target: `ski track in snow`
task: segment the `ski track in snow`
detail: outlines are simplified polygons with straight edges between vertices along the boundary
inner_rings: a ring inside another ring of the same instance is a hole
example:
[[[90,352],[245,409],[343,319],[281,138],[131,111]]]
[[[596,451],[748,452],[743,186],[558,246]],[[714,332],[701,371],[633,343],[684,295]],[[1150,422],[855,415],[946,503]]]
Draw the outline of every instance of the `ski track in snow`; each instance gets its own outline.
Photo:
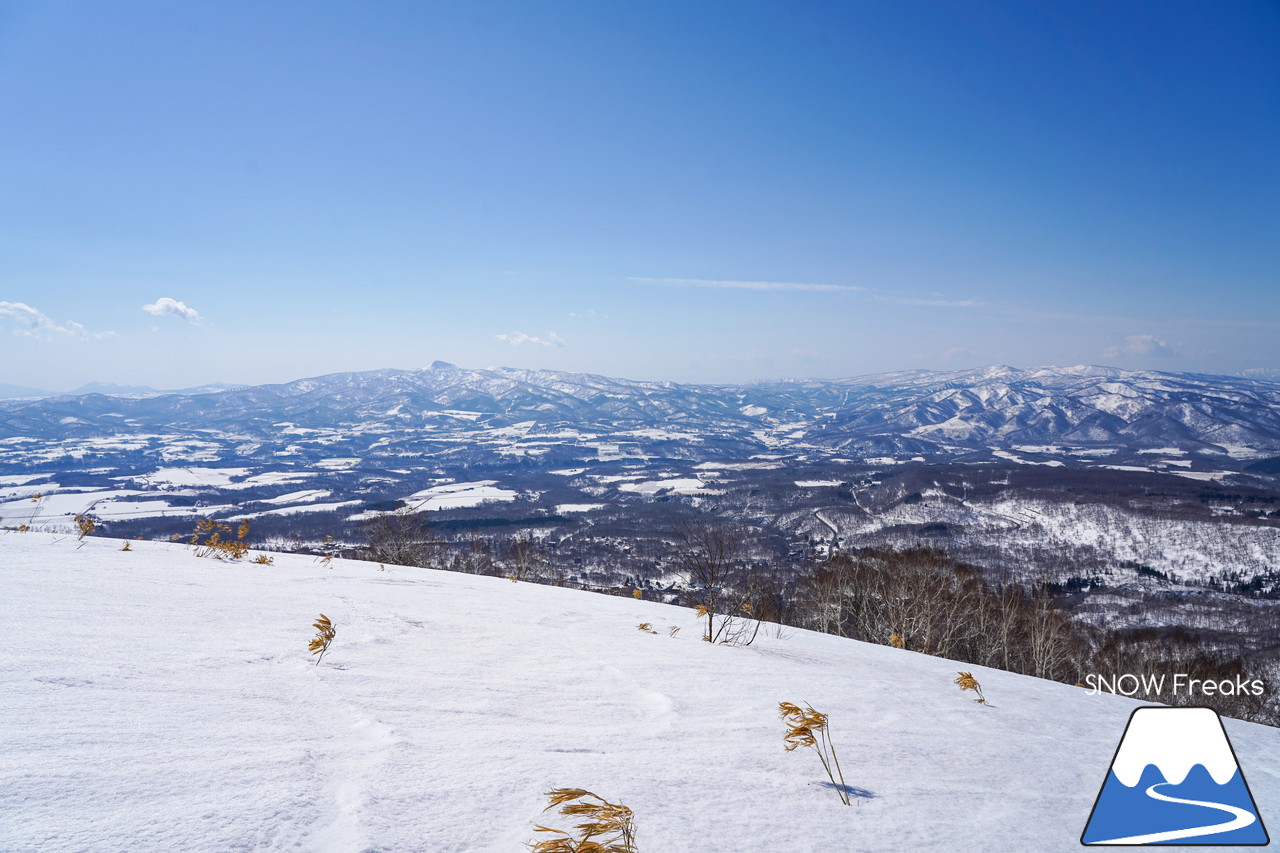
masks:
[[[1255,815],[1245,809],[1230,805],[1172,797],[1161,793],[1155,789],[1170,783],[1164,782],[1151,785],[1145,792],[1151,798],[1166,802],[1204,807],[1226,812],[1233,815],[1232,820],[1206,826],[1159,832],[1095,842],[1091,842],[1089,846],[1108,845],[1133,845],[1162,844],[1169,841],[1215,835],[1240,829],[1252,825],[1256,820]]]

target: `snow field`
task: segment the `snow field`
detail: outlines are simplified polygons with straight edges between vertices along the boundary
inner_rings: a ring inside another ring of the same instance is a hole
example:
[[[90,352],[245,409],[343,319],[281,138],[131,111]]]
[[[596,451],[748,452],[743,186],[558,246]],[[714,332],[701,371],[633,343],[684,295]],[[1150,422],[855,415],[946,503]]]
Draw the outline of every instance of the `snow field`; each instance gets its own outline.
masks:
[[[484,480],[472,482],[444,484],[425,489],[404,498],[418,512],[432,510],[448,509],[477,506],[488,501],[508,501],[516,499],[517,492],[495,487],[496,480]]]
[[[273,567],[202,559],[177,544],[141,542],[121,553],[119,540],[28,533],[0,535],[1,619],[8,653],[0,659],[0,848],[6,851],[209,850],[406,851],[473,853],[521,850],[534,821],[568,825],[543,809],[549,788],[583,786],[634,809],[644,853],[789,851],[1073,851],[1134,702],[1067,686],[804,631],[742,648],[702,644],[692,611],[649,602],[489,578],[337,560],[327,569],[311,557],[277,554]],[[828,715],[847,783],[871,794],[843,807],[812,754],[784,752],[777,702],[809,702]],[[1280,747],[1273,729],[1229,720],[1226,726],[1264,818],[1280,812]],[[337,637],[320,667],[305,652],[319,612],[334,620]],[[951,683],[958,669],[973,670],[995,708],[980,707]],[[653,623],[657,636],[636,630],[642,620]]]

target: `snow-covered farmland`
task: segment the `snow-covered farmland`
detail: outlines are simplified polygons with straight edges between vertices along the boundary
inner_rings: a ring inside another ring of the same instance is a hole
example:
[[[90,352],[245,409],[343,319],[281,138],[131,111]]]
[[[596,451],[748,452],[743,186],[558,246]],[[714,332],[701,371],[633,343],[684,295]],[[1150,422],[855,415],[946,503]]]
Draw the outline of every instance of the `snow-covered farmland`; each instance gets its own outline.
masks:
[[[559,514],[568,513],[583,513],[605,508],[608,505],[600,503],[578,503],[574,504],[560,504],[555,506],[555,512]]]
[[[358,465],[362,460],[354,457],[339,457],[319,460],[315,463],[316,467],[331,470],[343,470],[352,468]]]
[[[634,492],[650,496],[669,491],[674,494],[691,495],[710,493],[703,481],[697,478],[671,478],[667,479],[652,480],[636,483],[621,483],[617,488],[621,491]]]
[[[301,513],[316,513],[332,511],[360,505],[360,500],[349,501],[301,504],[282,507],[271,510],[267,510],[236,517],[251,518],[295,515]]]
[[[151,487],[180,486],[227,487],[232,480],[249,474],[251,469],[245,468],[179,467],[181,468],[163,468],[151,473],[131,478],[136,482]]]
[[[513,851],[532,837],[532,822],[565,823],[543,809],[550,787],[583,786],[635,809],[642,851],[1074,851],[1134,701],[801,630],[744,648],[701,644],[692,612],[660,604],[490,578],[336,560],[327,568],[308,557],[276,554],[274,566],[214,562],[176,544],[139,542],[126,554],[118,541],[28,534],[0,535],[8,650],[0,666],[0,717],[6,721],[0,776],[0,848],[15,853],[56,850]],[[784,752],[777,702],[809,702],[827,714],[855,806],[841,805],[813,755]],[[1264,818],[1280,812],[1280,744],[1273,729],[1227,720],[1227,730]],[[336,642],[319,667],[305,649],[321,611],[337,625]],[[951,684],[957,669],[973,670],[995,708],[982,708]],[[635,629],[651,622],[658,636]]]
[[[266,499],[262,502],[276,505],[295,504],[319,500],[331,495],[331,491],[323,489],[312,489],[308,490],[301,490],[284,494],[273,498]]]
[[[305,482],[308,478],[317,476],[317,472],[297,470],[291,471],[264,472],[250,476],[238,482],[224,485],[223,488],[238,489],[247,489],[261,486],[295,484]]]
[[[435,486],[415,493],[405,498],[406,503],[418,512],[433,510],[462,508],[475,506],[488,501],[510,501],[515,499],[517,492],[496,487],[494,479],[473,482],[455,483]]]
[[[145,494],[142,492],[127,490],[77,491],[70,490],[54,494],[40,493],[27,498],[0,503],[0,524],[12,525],[29,524],[33,526],[65,524],[68,529],[73,529],[73,517],[77,514],[87,513],[99,502],[115,498]]]

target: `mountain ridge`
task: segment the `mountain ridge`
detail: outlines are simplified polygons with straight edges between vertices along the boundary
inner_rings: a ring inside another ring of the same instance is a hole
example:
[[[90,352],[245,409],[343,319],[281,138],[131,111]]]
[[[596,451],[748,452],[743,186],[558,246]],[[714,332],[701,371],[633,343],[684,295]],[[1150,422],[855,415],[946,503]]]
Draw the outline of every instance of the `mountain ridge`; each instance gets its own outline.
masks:
[[[915,453],[951,456],[982,450],[1011,450],[1031,446],[1162,448],[1254,459],[1280,454],[1280,383],[1251,378],[1119,369],[1092,365],[1022,368],[999,365],[952,371],[911,370],[834,379],[793,379],[740,384],[694,384],[613,378],[596,374],[521,368],[465,368],[438,361],[426,368],[341,372],[284,382],[206,392],[124,397],[95,394],[0,402],[0,437],[54,438],[167,430],[189,433],[223,432],[258,438],[275,435],[282,423],[301,429],[440,431],[441,425],[474,430],[529,424],[607,432],[619,427],[656,429],[676,425],[739,442],[744,448],[809,447],[848,453]]]

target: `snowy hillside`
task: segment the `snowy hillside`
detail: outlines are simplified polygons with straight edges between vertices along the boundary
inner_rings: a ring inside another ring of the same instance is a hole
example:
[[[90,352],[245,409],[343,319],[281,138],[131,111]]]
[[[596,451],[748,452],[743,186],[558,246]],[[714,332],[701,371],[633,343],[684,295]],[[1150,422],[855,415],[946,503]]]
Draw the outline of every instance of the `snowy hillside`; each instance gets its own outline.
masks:
[[[201,559],[181,545],[110,540],[11,532],[0,536],[1,611],[7,652],[0,661],[0,848],[6,851],[219,850],[408,851],[475,853],[522,850],[534,820],[568,826],[542,807],[552,787],[584,787],[634,808],[644,853],[788,851],[1074,851],[1134,702],[1061,685],[804,631],[762,638],[748,648],[700,643],[692,612],[660,604],[476,576],[281,555],[269,566]],[[827,713],[855,805],[842,806],[813,755],[784,752],[777,706],[781,700],[809,703]],[[1280,823],[1280,745],[1274,729],[1229,720],[1226,727],[1264,819]],[[321,611],[336,623],[337,639],[319,667],[305,651]],[[993,707],[981,707],[952,683],[958,669],[973,669]]]

